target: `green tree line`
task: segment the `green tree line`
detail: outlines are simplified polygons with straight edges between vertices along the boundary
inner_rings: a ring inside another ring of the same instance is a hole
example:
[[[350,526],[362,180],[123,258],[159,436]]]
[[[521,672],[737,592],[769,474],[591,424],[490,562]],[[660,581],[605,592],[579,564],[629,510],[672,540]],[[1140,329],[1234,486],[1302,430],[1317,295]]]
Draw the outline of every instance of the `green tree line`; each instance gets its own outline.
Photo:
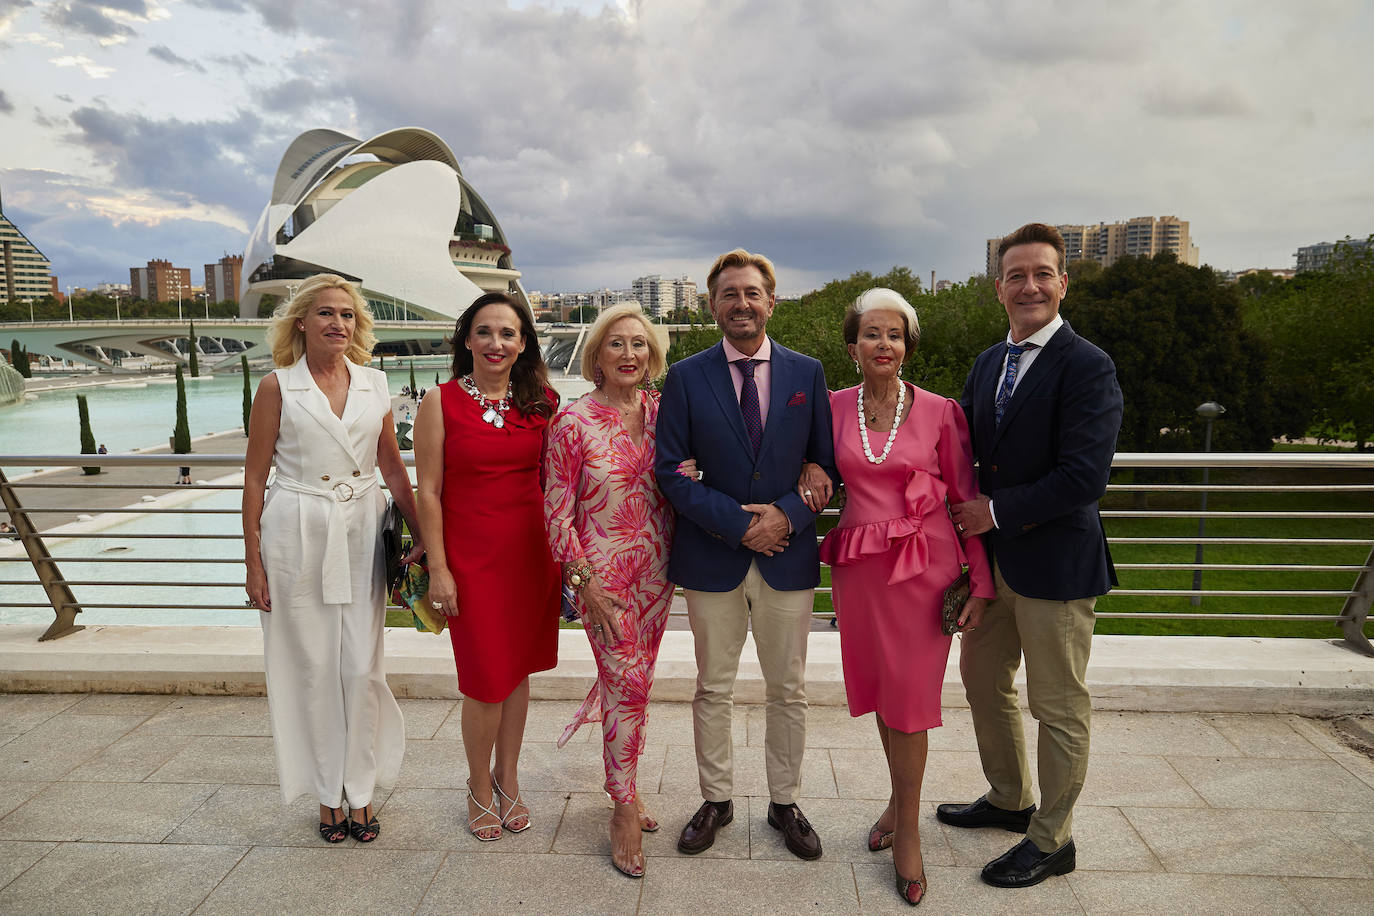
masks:
[[[112,297],[93,294],[88,296],[73,297],[71,303],[71,317],[78,320],[114,320],[116,316],[116,300]],[[118,317],[122,319],[153,318],[176,318],[178,314],[177,302],[152,302],[140,299],[136,300],[121,299],[118,304]],[[38,321],[67,321],[69,316],[68,305],[51,296],[47,296],[32,303],[32,318]],[[0,321],[30,321],[30,304],[11,301],[0,305]],[[232,301],[209,304],[210,318],[233,318],[239,315],[239,303]],[[205,317],[206,307],[202,300],[188,297],[181,301],[182,318]]]
[[[1071,263],[1069,290],[1060,310],[1076,331],[1113,356],[1125,403],[1120,451],[1200,451],[1204,429],[1195,409],[1204,401],[1218,401],[1228,412],[1213,428],[1213,448],[1234,451],[1267,450],[1279,436],[1352,440],[1365,449],[1374,431],[1374,247],[1361,250],[1343,246],[1325,271],[1304,273],[1288,283],[1270,277],[1232,285],[1211,268],[1183,265],[1171,254],[1123,258],[1104,269],[1092,262]],[[930,295],[909,268],[897,267],[879,277],[861,271],[790,302],[779,302],[768,331],[780,344],[820,359],[832,390],[854,385],[858,378],[840,333],[843,311],[863,290],[882,285],[901,292],[917,310],[921,325],[921,342],[904,369],[904,377],[927,390],[957,399],[976,355],[1006,337],[1007,321],[991,280],[978,276]],[[721,337],[718,327],[707,325],[678,336],[669,351],[670,363],[713,345]]]

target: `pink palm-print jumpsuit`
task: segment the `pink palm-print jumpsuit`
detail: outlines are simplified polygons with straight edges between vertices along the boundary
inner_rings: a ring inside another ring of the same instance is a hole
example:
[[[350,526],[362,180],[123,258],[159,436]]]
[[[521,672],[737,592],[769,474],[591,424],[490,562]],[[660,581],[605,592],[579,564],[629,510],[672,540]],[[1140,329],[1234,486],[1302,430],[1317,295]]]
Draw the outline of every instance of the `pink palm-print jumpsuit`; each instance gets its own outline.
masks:
[[[546,458],[545,512],[553,558],[558,562],[591,561],[600,584],[627,608],[621,618],[622,642],[607,646],[599,635],[587,632],[598,666],[598,679],[558,742],[561,747],[584,722],[602,721],[607,792],[618,805],[635,802],[637,765],[644,747],[647,706],[656,661],[671,601],[672,587],[666,574],[673,522],[672,510],[655,483],[653,468],[658,398],[644,391],[639,393],[644,415],[643,440],[637,445],[622,425],[619,412],[585,396],[568,405],[551,423]]]

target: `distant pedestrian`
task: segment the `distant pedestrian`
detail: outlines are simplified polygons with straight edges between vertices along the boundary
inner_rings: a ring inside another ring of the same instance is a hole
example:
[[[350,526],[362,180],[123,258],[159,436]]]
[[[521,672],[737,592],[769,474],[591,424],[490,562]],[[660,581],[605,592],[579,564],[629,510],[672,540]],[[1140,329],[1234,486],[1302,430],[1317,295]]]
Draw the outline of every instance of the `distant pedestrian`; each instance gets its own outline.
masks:
[[[109,454],[105,444],[102,443],[98,446],[97,453],[101,455]]]
[[[177,485],[192,485],[191,475],[191,470],[189,466],[181,466],[179,469],[179,477],[177,481]]]

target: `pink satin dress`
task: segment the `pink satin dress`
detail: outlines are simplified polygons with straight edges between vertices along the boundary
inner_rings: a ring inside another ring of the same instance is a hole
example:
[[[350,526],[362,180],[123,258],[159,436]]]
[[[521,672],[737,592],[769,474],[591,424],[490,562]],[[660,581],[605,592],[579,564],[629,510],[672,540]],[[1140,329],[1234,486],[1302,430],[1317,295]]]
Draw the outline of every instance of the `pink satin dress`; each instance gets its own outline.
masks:
[[[853,717],[876,711],[888,726],[910,734],[941,725],[940,698],[952,638],[941,633],[942,593],[968,565],[973,595],[992,599],[995,595],[990,567],[980,538],[959,539],[946,506],[978,496],[966,418],[958,402],[907,385],[908,420],[900,426],[888,458],[878,466],[868,461],[859,438],[857,387],[831,393],[836,465],[846,488],[846,502],[837,527],[825,536],[820,549],[821,560],[831,566],[848,706]],[[880,457],[888,439],[888,432],[867,432],[871,452]]]

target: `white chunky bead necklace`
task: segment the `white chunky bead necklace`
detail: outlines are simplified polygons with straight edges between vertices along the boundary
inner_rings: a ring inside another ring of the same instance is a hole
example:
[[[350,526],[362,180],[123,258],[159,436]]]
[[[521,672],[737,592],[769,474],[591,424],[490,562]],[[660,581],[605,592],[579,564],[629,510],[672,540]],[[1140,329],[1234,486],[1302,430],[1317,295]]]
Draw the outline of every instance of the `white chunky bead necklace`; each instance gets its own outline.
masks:
[[[905,397],[905,383],[899,381],[899,394],[893,421],[886,443],[880,456],[876,457],[871,449],[865,424],[864,385],[860,384],[858,392],[858,424],[860,441],[867,460],[875,465],[883,463],[889,455],[895,441],[903,412]]]

